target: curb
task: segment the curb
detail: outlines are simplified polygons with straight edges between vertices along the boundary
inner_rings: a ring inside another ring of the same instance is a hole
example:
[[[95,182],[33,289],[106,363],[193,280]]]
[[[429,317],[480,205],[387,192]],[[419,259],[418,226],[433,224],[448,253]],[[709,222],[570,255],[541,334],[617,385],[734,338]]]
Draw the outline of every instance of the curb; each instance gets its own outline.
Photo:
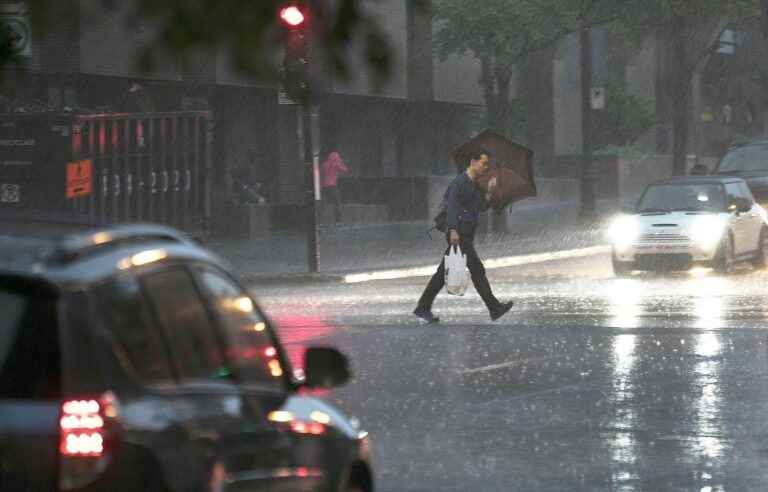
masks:
[[[337,283],[345,283],[349,284],[370,282],[380,280],[426,277],[435,274],[436,263],[425,266],[381,269],[370,271],[360,271],[283,274],[260,274],[246,273],[241,275],[241,279],[247,283],[276,284]],[[490,270],[575,258],[610,252],[612,246],[604,244],[568,250],[551,251],[551,252],[488,258],[483,260],[486,270]]]
[[[337,273],[306,273],[284,274],[269,274],[246,273],[238,275],[243,282],[251,284],[253,283],[270,284],[295,284],[318,283],[322,284],[333,283],[344,283],[347,274]]]

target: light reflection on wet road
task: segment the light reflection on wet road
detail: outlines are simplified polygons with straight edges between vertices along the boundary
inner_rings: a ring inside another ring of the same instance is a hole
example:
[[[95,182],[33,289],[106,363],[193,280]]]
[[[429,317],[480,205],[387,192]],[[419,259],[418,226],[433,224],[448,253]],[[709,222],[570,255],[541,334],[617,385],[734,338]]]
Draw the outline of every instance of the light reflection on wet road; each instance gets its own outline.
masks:
[[[256,288],[265,308],[282,323],[281,334],[290,347],[314,343],[335,344],[350,356],[356,375],[354,382],[329,396],[345,410],[361,418],[373,436],[379,490],[395,491],[468,490],[698,490],[768,490],[768,330],[768,272],[745,270],[729,277],[709,275],[638,276],[626,279],[614,279],[605,255],[490,272],[497,296],[517,300],[514,314],[491,325],[476,293],[461,298],[439,297],[434,309],[445,321],[439,326],[419,325],[409,313],[427,279],[413,279],[346,286],[328,285]],[[310,313],[312,322],[291,321],[297,312]]]

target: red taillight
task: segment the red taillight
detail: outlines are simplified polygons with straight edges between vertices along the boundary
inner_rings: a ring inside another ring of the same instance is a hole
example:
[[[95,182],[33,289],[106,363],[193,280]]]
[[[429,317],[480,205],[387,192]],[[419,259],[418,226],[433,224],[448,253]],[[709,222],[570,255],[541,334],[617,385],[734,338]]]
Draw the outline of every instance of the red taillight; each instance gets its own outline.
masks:
[[[89,433],[70,433],[65,436],[61,451],[63,455],[73,457],[99,457],[103,454],[104,448],[104,440],[101,432],[91,432]]]
[[[292,421],[290,424],[290,429],[294,432],[298,434],[303,434],[320,435],[324,434],[326,430],[325,425],[318,423],[314,422]]]
[[[60,423],[60,433],[61,437],[60,452],[64,457],[100,457],[104,454],[105,436],[105,415],[114,414],[114,400],[105,394],[100,400],[90,399],[70,400],[63,402]]]
[[[61,404],[60,429],[60,467],[59,488],[64,491],[70,491],[82,488],[95,481],[104,471],[110,458],[110,448],[114,446],[118,430],[119,405],[115,395],[109,391],[100,396],[66,400]]]

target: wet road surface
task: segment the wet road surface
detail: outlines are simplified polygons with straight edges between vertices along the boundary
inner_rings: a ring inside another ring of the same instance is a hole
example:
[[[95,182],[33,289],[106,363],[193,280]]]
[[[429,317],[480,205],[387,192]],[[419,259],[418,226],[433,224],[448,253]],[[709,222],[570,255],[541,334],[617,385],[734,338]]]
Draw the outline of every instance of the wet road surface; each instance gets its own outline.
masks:
[[[439,325],[421,325],[410,313],[427,279],[421,278],[350,285],[254,286],[263,306],[280,324],[280,333],[293,359],[300,359],[302,346],[332,343],[351,358],[355,381],[327,396],[347,412],[360,418],[372,436],[378,491],[621,490],[676,490],[721,491],[768,490],[768,272],[745,268],[725,278],[709,274],[641,275],[626,279],[614,279],[606,255],[489,271],[497,297],[516,300],[514,312],[492,324],[473,289],[463,299],[440,295],[434,308],[444,321]]]

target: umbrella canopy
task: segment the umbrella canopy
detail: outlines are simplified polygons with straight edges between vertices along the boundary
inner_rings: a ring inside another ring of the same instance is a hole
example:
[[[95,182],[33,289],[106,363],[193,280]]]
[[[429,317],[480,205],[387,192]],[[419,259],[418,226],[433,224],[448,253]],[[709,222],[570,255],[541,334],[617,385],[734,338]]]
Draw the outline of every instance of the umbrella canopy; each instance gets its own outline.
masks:
[[[498,182],[490,201],[492,207],[497,210],[502,209],[510,204],[523,199],[536,196],[537,193],[533,173],[533,151],[525,146],[518,144],[491,130],[486,130],[455,149],[452,153],[454,163],[459,169],[463,169],[470,153],[479,149],[485,149],[491,153],[489,168],[489,172],[480,178],[478,183],[481,188],[486,189],[490,180],[495,177]]]

